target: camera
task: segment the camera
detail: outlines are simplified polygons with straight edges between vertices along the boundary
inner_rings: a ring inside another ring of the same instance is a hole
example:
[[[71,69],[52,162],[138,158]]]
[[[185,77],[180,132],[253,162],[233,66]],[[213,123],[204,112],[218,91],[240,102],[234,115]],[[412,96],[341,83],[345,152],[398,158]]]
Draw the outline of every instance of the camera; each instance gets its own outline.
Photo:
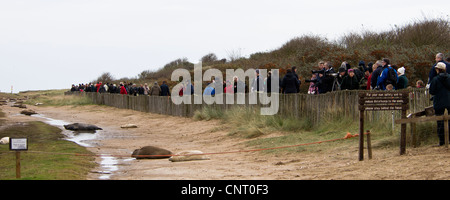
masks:
[[[310,80],[305,80],[305,82],[311,82],[316,83],[320,81],[316,79],[312,79]]]
[[[315,73],[324,74],[325,73],[325,69],[321,69],[323,70],[313,70],[310,72],[314,74]]]
[[[322,93],[327,93],[325,92],[340,90],[340,84],[337,79],[337,78],[339,75],[339,73],[335,73],[333,69],[332,68],[328,69],[324,69],[326,68],[319,70],[311,70],[311,73],[316,74],[314,73],[323,74],[323,77],[313,80],[305,80],[305,82],[312,82],[318,86],[319,88],[319,92],[322,91]]]

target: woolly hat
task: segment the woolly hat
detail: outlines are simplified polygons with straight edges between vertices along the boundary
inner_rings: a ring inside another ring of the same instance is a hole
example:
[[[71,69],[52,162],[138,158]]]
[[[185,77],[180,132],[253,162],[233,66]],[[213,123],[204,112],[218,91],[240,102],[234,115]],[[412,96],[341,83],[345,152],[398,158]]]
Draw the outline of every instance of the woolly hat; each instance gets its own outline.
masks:
[[[365,62],[361,60],[360,62],[359,60],[358,66],[365,66]]]
[[[406,68],[402,67],[398,69],[398,72],[400,76],[405,74],[405,69]]]

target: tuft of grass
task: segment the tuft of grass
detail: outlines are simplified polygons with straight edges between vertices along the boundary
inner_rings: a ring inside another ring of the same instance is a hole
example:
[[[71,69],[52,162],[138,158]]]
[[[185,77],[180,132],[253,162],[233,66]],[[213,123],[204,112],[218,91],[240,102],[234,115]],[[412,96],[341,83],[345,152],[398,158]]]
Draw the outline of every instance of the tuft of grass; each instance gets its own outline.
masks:
[[[195,111],[193,117],[194,120],[198,120],[199,121],[204,120],[208,121],[214,119],[220,119],[224,117],[223,115],[224,115],[223,111],[219,109],[215,109],[211,107],[204,107],[203,109],[199,111],[200,110]]]
[[[85,179],[89,171],[95,166],[94,157],[86,156],[65,155],[59,153],[67,153],[71,154],[75,153],[82,154],[94,154],[85,148],[78,145],[70,141],[62,140],[63,136],[60,129],[41,122],[28,122],[24,124],[19,124],[8,127],[0,131],[0,138],[5,136],[12,137],[28,137],[28,151],[21,152],[21,176],[23,180],[81,180]],[[0,145],[0,180],[15,179],[15,153],[10,153],[8,145]],[[52,153],[34,153],[30,151],[50,152]]]

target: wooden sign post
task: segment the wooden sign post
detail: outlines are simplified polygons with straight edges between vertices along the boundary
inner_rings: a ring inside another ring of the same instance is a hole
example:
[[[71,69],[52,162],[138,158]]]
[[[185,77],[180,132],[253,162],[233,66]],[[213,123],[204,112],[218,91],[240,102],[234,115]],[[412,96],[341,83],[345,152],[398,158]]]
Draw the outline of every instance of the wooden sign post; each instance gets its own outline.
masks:
[[[406,118],[406,112],[409,108],[409,93],[405,91],[395,91],[391,92],[385,91],[377,91],[373,92],[360,92],[359,95],[360,124],[360,131],[359,138],[360,136],[359,147],[359,159],[361,162],[364,158],[364,111],[382,111],[397,110],[401,110],[401,118]],[[400,155],[405,154],[406,150],[406,124],[401,124],[400,150]]]
[[[28,150],[28,143],[27,138],[10,138],[10,150],[16,151],[16,178],[19,179],[21,178],[20,167],[21,169],[20,162],[20,152]]]

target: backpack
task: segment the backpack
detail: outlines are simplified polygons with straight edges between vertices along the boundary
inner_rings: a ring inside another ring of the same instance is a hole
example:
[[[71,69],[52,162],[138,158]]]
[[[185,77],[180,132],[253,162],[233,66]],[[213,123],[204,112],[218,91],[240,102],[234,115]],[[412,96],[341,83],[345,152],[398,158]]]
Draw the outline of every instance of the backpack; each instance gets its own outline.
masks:
[[[393,88],[397,88],[397,83],[398,77],[397,73],[395,69],[391,67],[388,67],[388,73],[387,75],[386,82],[385,86],[389,84],[391,84],[395,87]]]

